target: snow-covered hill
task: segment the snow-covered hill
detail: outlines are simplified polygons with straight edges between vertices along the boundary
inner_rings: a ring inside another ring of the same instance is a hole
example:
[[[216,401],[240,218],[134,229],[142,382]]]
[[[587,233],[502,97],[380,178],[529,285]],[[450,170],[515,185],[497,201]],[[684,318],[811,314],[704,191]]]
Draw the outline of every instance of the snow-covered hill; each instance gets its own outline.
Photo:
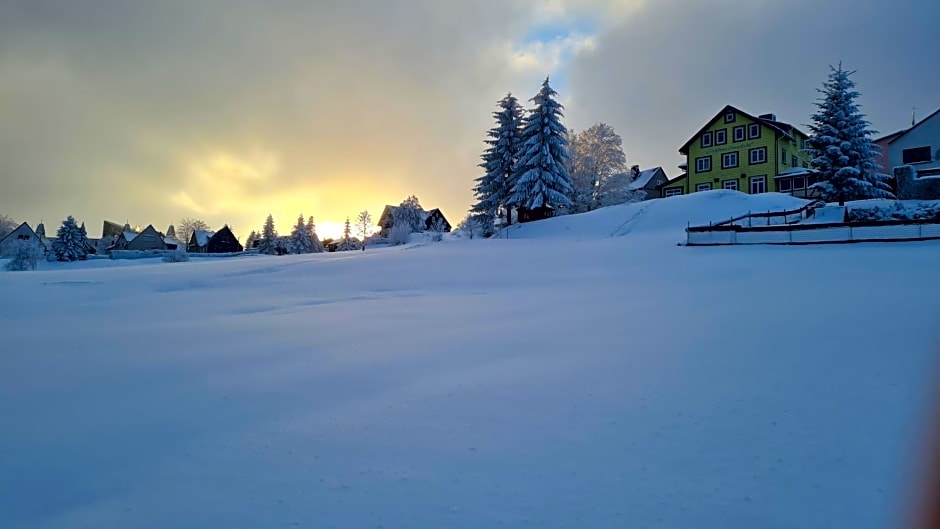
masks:
[[[909,499],[933,369],[940,298],[935,277],[940,243],[802,247],[687,248],[676,246],[685,225],[793,203],[793,198],[717,192],[614,208],[514,228],[510,240],[460,240],[349,253],[88,267],[57,266],[33,273],[0,273],[0,520],[0,527],[173,527],[460,528],[505,527],[725,527],[876,528],[897,526]]]

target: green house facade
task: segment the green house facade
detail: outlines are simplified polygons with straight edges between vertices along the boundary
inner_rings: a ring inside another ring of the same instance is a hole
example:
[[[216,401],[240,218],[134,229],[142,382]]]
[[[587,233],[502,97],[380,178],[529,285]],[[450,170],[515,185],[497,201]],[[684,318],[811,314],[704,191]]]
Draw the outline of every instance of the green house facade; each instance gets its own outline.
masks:
[[[778,121],[773,114],[754,116],[729,105],[716,115],[679,150],[686,158],[686,174],[663,186],[663,197],[717,189],[735,190],[752,194],[768,192],[784,192],[804,197],[812,195],[809,186],[815,183],[815,174],[810,167],[811,157],[805,153],[807,135],[792,125]]]

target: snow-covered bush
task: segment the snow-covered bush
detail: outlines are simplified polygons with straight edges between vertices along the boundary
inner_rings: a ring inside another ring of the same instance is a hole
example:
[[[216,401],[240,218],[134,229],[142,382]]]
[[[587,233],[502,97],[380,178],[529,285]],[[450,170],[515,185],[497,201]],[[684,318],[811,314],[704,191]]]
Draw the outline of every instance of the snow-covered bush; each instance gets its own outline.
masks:
[[[861,222],[903,220],[935,220],[940,221],[940,202],[908,202],[898,201],[865,207],[861,206],[849,206],[848,211],[848,222]]]
[[[390,229],[388,239],[390,245],[394,246],[406,244],[410,242],[412,230],[410,225],[404,223],[400,224],[397,224]]]
[[[165,253],[162,259],[163,261],[168,263],[185,262],[189,261],[189,256],[187,252],[182,250],[176,250],[174,251],[169,251]]]
[[[43,255],[41,248],[33,241],[28,241],[23,240],[15,242],[12,259],[6,263],[5,268],[9,271],[24,271],[36,269],[38,259]]]

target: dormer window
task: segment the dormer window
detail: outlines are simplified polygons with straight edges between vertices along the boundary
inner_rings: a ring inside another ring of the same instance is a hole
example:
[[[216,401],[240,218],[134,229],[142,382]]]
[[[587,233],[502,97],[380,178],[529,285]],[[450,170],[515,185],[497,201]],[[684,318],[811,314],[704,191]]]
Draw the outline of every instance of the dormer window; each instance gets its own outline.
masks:
[[[735,115],[733,112],[729,112],[725,114],[724,118],[724,122],[727,124],[733,123],[735,120]]]
[[[707,132],[702,135],[701,142],[701,148],[707,148],[713,146],[713,139],[712,132]]]

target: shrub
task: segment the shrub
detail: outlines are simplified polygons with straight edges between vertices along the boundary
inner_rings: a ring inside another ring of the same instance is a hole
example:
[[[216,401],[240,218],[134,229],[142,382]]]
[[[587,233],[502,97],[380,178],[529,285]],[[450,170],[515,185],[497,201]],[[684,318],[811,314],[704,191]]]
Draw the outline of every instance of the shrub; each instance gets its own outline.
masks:
[[[392,227],[389,233],[388,239],[390,244],[394,246],[406,244],[411,240],[411,227],[403,223],[402,224],[398,224]]]
[[[36,270],[38,259],[42,256],[42,252],[38,245],[31,241],[17,241],[15,245],[12,259],[4,266],[9,271],[19,271]]]
[[[170,251],[165,253],[162,259],[163,261],[168,263],[185,262],[189,261],[189,257],[187,252],[182,250],[177,250],[175,251]]]

